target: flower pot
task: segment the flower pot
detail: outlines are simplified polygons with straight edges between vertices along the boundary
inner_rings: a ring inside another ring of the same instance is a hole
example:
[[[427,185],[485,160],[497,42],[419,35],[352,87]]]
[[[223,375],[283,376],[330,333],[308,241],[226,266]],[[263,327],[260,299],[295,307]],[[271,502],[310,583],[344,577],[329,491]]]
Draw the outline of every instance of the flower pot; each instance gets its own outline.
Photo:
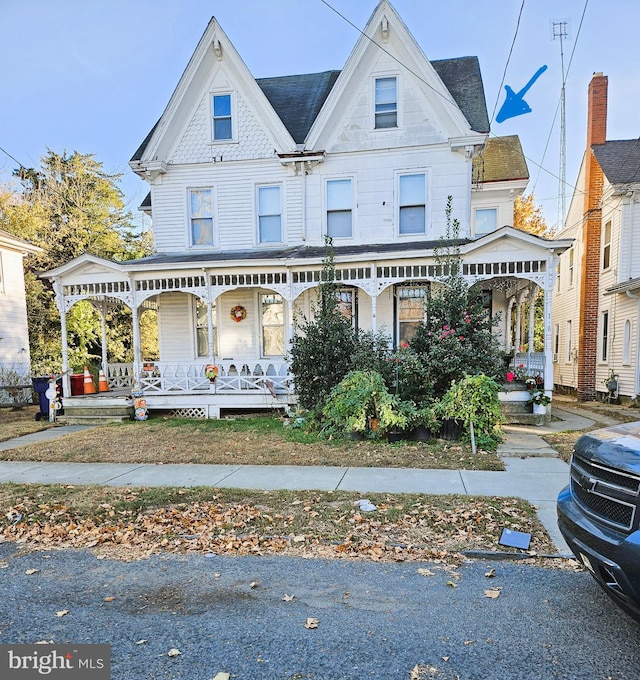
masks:
[[[440,438],[446,440],[458,440],[461,438],[463,429],[463,422],[459,420],[451,418],[445,418],[442,422],[440,434]]]
[[[547,406],[544,404],[539,404],[533,403],[533,413],[536,415],[546,415],[547,410]]]
[[[406,438],[406,434],[402,431],[391,431],[387,433],[387,439],[389,443],[395,443],[401,441]]]
[[[410,439],[414,441],[428,441],[434,438],[434,435],[430,428],[423,425],[417,425],[410,433]]]

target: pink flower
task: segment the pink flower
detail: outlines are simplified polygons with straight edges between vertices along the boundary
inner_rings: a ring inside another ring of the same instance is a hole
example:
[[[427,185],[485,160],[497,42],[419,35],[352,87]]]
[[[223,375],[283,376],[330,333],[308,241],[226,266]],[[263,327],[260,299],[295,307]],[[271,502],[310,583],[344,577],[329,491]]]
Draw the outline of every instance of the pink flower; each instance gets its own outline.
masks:
[[[506,373],[506,378],[507,382],[511,382],[514,380],[515,376],[516,375],[512,372],[510,371]]]
[[[459,340],[462,340],[460,341],[464,340],[464,336],[460,335],[459,338]]]
[[[401,344],[401,348],[405,349],[409,347],[409,345],[406,341],[402,341]]]

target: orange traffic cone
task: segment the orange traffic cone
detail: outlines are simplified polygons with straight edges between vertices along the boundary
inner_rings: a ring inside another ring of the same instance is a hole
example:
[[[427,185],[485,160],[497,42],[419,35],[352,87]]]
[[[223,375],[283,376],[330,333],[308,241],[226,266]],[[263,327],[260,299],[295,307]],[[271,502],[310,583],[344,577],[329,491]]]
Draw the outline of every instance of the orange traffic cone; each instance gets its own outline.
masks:
[[[84,394],[94,394],[96,390],[95,391],[95,386],[93,380],[93,376],[89,372],[88,366],[84,366]]]
[[[104,392],[109,391],[109,387],[104,371],[100,368],[99,374],[98,391],[100,392]]]

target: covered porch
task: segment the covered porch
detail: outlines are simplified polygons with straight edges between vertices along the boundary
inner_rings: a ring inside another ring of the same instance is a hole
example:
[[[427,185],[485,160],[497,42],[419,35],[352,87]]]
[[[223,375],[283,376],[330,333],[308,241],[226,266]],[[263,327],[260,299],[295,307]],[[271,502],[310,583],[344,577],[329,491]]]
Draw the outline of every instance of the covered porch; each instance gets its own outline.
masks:
[[[43,275],[53,281],[62,327],[62,365],[66,408],[86,408],[107,398],[128,399],[132,393],[143,394],[149,410],[163,410],[190,417],[217,418],[225,409],[287,409],[296,404],[294,379],[286,355],[298,318],[310,316],[323,269],[324,247],[306,247],[258,258],[237,252],[232,260],[213,255],[179,256],[161,254],[133,262],[114,263],[88,254]],[[551,344],[551,293],[554,287],[557,254],[569,244],[549,241],[506,227],[480,239],[462,244],[463,277],[487,293],[489,313],[501,315],[496,332],[506,353],[513,351],[513,365],[523,364],[531,374],[543,376],[545,391],[550,395],[554,383]],[[423,312],[423,292],[439,280],[440,272],[433,253],[437,243],[430,242],[408,251],[397,244],[335,248],[335,275],[340,288],[339,305],[356,329],[387,332],[396,348]],[[94,395],[72,394],[66,330],[66,314],[79,300],[89,300],[102,315],[102,366],[111,392]],[[107,311],[111,305],[124,305],[130,310],[132,327],[132,362],[112,363],[107,355]],[[158,358],[143,355],[140,334],[140,317],[151,308],[158,313]],[[544,301],[544,351],[534,351],[531,301],[541,292]],[[215,366],[218,374],[213,381],[206,376],[207,366]]]

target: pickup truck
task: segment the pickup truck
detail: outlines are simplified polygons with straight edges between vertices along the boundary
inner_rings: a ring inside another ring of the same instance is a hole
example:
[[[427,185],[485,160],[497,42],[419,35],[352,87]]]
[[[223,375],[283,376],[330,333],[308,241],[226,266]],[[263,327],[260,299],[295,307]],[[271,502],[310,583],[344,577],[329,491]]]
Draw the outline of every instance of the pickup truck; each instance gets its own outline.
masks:
[[[640,421],[595,430],[581,436],[575,444],[570,467],[570,484],[560,492],[557,502],[558,526],[570,549],[617,605],[634,619],[640,623]]]

